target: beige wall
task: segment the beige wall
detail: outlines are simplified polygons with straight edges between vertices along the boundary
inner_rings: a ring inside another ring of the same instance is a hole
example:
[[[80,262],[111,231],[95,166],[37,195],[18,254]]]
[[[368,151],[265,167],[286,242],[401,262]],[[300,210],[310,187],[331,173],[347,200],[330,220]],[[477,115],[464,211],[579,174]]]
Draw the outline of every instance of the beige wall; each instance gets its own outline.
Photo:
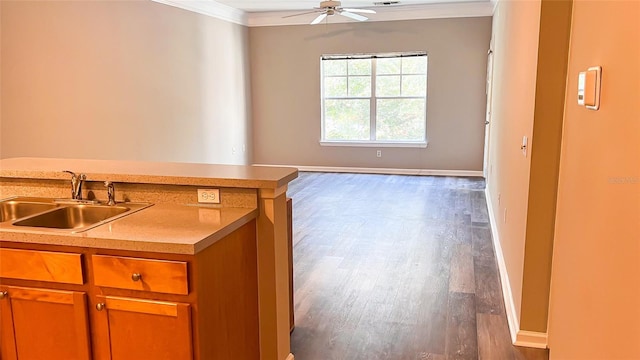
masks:
[[[490,210],[494,215],[499,238],[508,276],[508,284],[503,284],[511,289],[516,316],[520,319],[522,298],[527,209],[529,200],[530,158],[530,150],[525,158],[520,148],[523,136],[532,139],[534,115],[541,0],[534,1],[500,1],[493,16],[493,45],[494,57],[491,135],[488,181]]]
[[[599,1],[577,0],[574,3],[564,127],[560,171],[553,264],[549,337],[550,359],[572,360],[601,359],[640,359],[640,87],[640,1]],[[603,66],[601,110],[591,111],[577,105],[576,94],[578,72],[597,65]]]
[[[245,27],[149,1],[6,1],[1,2],[2,97],[0,157],[31,156],[245,164],[250,162],[251,138],[248,51],[248,31]]]
[[[552,0],[530,1],[507,1],[498,2],[493,24],[494,71],[488,185],[490,210],[496,220],[496,234],[502,254],[507,281],[507,310],[515,333],[520,330],[538,333],[543,345],[547,327],[557,185],[562,129],[572,2]],[[521,149],[523,136],[527,137],[526,155]],[[518,341],[523,341],[520,333]]]
[[[254,146],[253,159],[255,163],[296,165],[424,169],[482,170],[484,130],[486,62],[491,30],[491,17],[337,24],[310,26],[259,27],[250,29],[252,93],[254,116]],[[320,146],[320,56],[324,54],[367,53],[423,50],[428,52],[427,148],[382,148],[382,158],[376,158],[376,148]]]

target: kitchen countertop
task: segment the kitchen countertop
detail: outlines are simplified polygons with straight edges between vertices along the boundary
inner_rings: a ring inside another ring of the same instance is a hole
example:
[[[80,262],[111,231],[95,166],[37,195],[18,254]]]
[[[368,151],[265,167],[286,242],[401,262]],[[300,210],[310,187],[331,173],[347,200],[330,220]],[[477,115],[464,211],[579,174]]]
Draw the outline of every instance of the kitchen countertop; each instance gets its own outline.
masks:
[[[152,206],[79,233],[62,230],[12,226],[11,223],[0,223],[0,246],[2,241],[86,247],[179,254],[196,254],[243,225],[259,216],[258,208],[214,207],[164,203],[157,203]],[[28,158],[9,158],[0,160],[0,178],[16,179],[69,180],[69,175],[62,171],[67,170],[87,175],[87,181],[110,181],[124,183],[142,184],[214,186],[232,188],[277,189],[284,187],[299,174],[296,168],[277,167],[148,162],[76,159]],[[16,194],[2,194],[6,197]]]
[[[258,216],[258,209],[242,208],[214,208],[199,206],[168,204],[156,204],[147,208],[91,229],[75,234],[70,231],[19,227],[6,223],[0,223],[0,241],[54,245],[87,247],[109,249],[181,254],[195,254],[209,246]]]
[[[298,169],[286,167],[223,165],[192,163],[152,162],[77,159],[30,158],[10,158],[0,160],[0,177],[11,178],[42,179],[52,179],[69,180],[69,175],[61,171],[66,170],[85,174],[88,181],[103,181],[107,180],[115,182],[156,184],[193,185],[251,188],[264,188],[275,189],[284,186],[297,177]]]

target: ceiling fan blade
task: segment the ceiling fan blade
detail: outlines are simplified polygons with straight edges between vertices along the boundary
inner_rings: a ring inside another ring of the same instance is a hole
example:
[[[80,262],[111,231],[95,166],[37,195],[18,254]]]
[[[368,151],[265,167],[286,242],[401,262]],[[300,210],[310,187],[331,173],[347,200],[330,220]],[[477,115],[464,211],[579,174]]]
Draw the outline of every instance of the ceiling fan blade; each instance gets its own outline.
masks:
[[[339,13],[340,15],[348,17],[352,19],[360,21],[364,21],[368,20],[368,18],[364,16],[353,13],[347,11],[343,11]]]
[[[321,14],[313,20],[310,24],[313,25],[317,24],[321,22],[327,17],[327,13],[326,12]]]
[[[366,9],[358,9],[348,8],[344,8],[341,10],[353,13],[362,13],[375,14],[376,12],[377,11]]]
[[[287,18],[299,16],[304,15],[315,13],[317,13],[321,11],[319,10],[316,10],[312,11],[300,13],[284,16],[281,18]]]

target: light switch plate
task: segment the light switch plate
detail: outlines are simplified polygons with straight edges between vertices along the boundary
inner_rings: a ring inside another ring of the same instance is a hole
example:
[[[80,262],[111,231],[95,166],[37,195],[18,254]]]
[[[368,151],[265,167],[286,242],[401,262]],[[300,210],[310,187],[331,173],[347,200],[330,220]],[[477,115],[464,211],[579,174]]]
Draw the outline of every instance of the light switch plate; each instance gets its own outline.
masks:
[[[585,93],[585,108],[592,110],[598,110],[600,105],[601,80],[602,72],[602,68],[598,66],[587,68],[586,81],[585,87],[588,89]]]
[[[601,80],[602,68],[599,66],[589,68],[585,71],[579,73],[578,80],[578,93],[577,95],[578,105],[583,106],[591,110],[598,110],[600,103]]]
[[[197,190],[198,194],[198,203],[219,204],[220,200],[219,189],[199,189]]]

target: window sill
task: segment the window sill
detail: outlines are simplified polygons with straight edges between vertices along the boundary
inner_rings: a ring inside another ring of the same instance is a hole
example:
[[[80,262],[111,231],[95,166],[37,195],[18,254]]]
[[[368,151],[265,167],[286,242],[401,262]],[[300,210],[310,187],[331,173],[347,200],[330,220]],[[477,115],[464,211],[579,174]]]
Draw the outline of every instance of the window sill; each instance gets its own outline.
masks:
[[[320,141],[320,145],[323,146],[348,147],[383,147],[406,148],[426,148],[428,144],[426,141],[422,142],[393,142],[371,141]]]

